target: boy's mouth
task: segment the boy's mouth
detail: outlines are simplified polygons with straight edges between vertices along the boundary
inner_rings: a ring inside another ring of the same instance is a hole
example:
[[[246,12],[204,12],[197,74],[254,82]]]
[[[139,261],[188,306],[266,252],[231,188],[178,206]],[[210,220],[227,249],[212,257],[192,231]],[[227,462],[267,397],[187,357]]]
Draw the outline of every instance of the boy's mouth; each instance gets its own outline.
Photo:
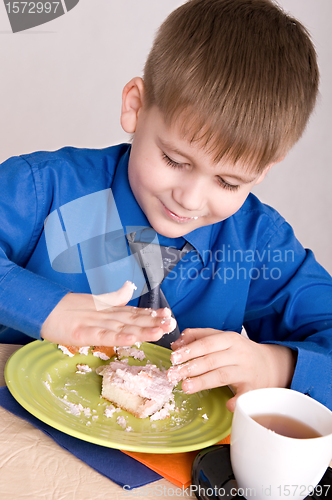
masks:
[[[180,216],[175,213],[171,211],[161,202],[164,211],[169,218],[176,222],[181,223],[186,223],[191,221],[196,220],[200,217],[196,216],[192,217],[184,217]]]

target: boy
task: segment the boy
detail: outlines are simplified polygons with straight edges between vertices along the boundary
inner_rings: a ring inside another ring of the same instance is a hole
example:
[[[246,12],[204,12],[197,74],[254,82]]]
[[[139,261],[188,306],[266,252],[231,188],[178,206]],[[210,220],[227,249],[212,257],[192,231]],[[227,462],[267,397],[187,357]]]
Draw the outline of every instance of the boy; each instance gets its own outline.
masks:
[[[100,151],[66,149],[53,153],[39,153],[9,160],[1,167],[6,193],[1,202],[1,322],[7,339],[21,331],[34,338],[42,338],[61,344],[88,345],[130,345],[137,341],[156,341],[175,327],[168,310],[137,308],[138,297],[127,306],[134,290],[130,282],[111,294],[120,275],[124,283],[127,271],[123,240],[118,235],[135,233],[136,228],[152,227],[161,245],[181,249],[190,243],[189,251],[164,279],[161,287],[175,315],[182,335],[173,343],[172,367],[167,374],[171,380],[184,380],[182,387],[187,393],[230,384],[236,393],[227,406],[233,411],[238,395],[251,389],[272,386],[290,387],[308,394],[332,408],[331,374],[332,320],[332,279],[300,245],[288,224],[272,208],[262,205],[249,191],[265,177],[272,166],[281,161],[303,132],[316,100],[319,76],[314,49],[306,31],[299,22],[287,16],[269,0],[191,0],[172,13],[161,27],[145,66],[144,79],[134,78],[123,89],[121,123],[126,132],[134,135],[132,145],[123,145]],[[115,267],[119,271],[114,280],[106,278]],[[239,335],[244,324],[249,338]]]

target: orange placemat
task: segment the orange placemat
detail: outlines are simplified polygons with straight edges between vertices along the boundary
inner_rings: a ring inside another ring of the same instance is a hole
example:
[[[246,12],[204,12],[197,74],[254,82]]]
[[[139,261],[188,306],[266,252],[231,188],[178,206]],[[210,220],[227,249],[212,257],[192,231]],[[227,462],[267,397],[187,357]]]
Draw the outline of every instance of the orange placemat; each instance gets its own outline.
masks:
[[[122,451],[126,454],[134,458],[159,474],[174,484],[179,487],[187,488],[191,483],[191,470],[194,459],[200,450],[190,452],[173,454],[161,454],[145,453]],[[228,436],[216,444],[230,444],[230,436]]]

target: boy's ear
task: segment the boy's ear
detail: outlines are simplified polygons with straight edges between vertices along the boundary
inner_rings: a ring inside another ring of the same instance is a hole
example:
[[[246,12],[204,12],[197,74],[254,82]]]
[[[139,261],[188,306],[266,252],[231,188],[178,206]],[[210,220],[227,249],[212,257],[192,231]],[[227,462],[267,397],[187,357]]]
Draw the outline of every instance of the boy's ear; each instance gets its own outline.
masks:
[[[121,121],[121,125],[124,131],[127,133],[133,134],[136,129],[138,114],[142,106],[143,100],[144,86],[142,78],[138,77],[134,77],[131,81],[127,83],[123,90],[122,97]]]

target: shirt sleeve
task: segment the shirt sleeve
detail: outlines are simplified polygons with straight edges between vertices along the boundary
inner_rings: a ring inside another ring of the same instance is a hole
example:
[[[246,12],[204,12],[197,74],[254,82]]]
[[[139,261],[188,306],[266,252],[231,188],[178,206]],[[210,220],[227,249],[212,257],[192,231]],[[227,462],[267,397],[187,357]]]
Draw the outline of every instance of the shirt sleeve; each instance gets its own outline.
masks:
[[[249,337],[258,342],[275,343],[289,347],[297,352],[297,362],[291,388],[309,395],[332,410],[332,278],[317,262],[312,252],[304,249],[295,237],[292,229],[285,221],[276,231],[271,238],[259,252],[255,264],[262,279],[252,280],[250,287],[244,324]]]
[[[40,331],[44,321],[57,304],[70,290],[25,269],[34,248],[42,233],[44,220],[47,215],[47,206],[40,180],[27,161],[20,157],[16,157],[8,160],[0,166],[1,186],[0,211],[0,324],[20,331],[36,339],[40,339]]]

